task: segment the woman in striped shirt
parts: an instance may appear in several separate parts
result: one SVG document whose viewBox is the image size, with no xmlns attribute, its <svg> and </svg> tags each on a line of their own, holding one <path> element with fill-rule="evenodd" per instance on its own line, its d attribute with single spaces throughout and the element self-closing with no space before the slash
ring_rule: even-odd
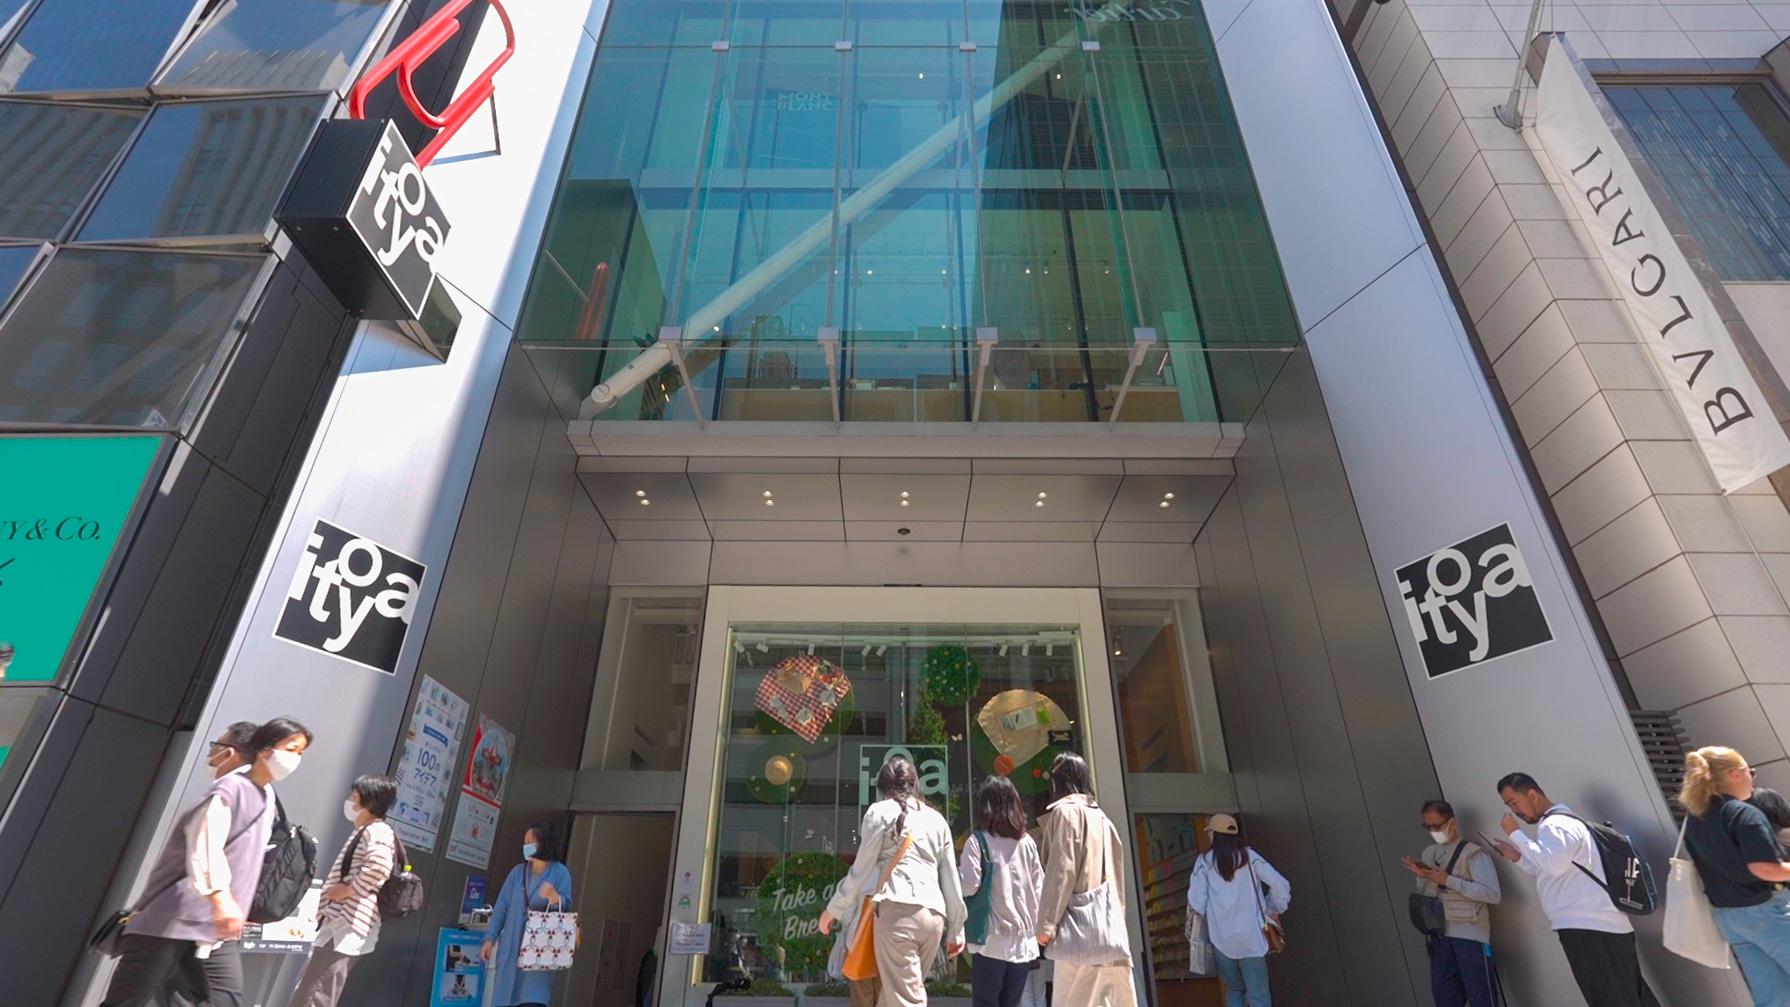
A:
<svg viewBox="0 0 1790 1007">
<path fill-rule="evenodd" d="M 393 777 L 369 775 L 358 778 L 342 812 L 356 827 L 353 835 L 342 849 L 326 877 L 321 899 L 319 932 L 314 947 L 290 1003 L 290 1007 L 335 1007 L 357 958 L 374 950 L 380 926 L 378 893 L 393 872 L 396 859 L 396 836 L 384 819 L 397 794 L 397 782 Z"/>
</svg>

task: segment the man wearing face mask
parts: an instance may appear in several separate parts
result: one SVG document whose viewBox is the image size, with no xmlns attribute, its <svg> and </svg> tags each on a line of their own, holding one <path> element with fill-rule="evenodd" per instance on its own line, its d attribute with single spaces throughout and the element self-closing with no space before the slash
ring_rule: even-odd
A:
<svg viewBox="0 0 1790 1007">
<path fill-rule="evenodd" d="M 206 959 L 187 959 L 183 969 L 168 983 L 168 1001 L 172 1007 L 181 1007 L 204 1002 L 208 991 L 242 990 L 244 986 L 239 941 L 230 941 L 218 945 Z M 214 780 L 248 766 L 253 760 L 252 738 L 259 725 L 253 722 L 233 722 L 208 747 L 206 762 Z"/>
<path fill-rule="evenodd" d="M 1453 808 L 1444 800 L 1429 800 L 1421 808 L 1422 823 L 1433 842 L 1415 859 L 1404 857 L 1401 864 L 1415 876 L 1420 894 L 1439 900 L 1443 909 L 1444 933 L 1430 934 L 1427 945 L 1431 964 L 1432 995 L 1436 1007 L 1494 1007 L 1496 982 L 1491 960 L 1489 907 L 1501 901 L 1501 890 L 1493 859 L 1483 848 L 1463 840 Z"/>
<path fill-rule="evenodd" d="M 384 818 L 398 794 L 398 782 L 391 776 L 365 775 L 355 781 L 342 813 L 355 828 L 325 877 L 319 913 L 320 924 L 315 946 L 289 1003 L 291 1007 L 335 1007 L 357 959 L 375 950 L 381 924 L 377 896 L 399 862 L 396 835 Z"/>
<path fill-rule="evenodd" d="M 245 771 L 219 775 L 196 806 L 183 814 L 151 869 L 144 896 L 124 926 L 119 960 L 102 1007 L 143 1007 L 160 1002 L 169 978 L 209 958 L 218 945 L 240 937 L 246 909 L 252 903 L 274 817 L 273 783 L 295 771 L 312 737 L 309 730 L 291 718 L 279 717 L 257 728 L 247 744 L 254 757 Z M 208 1007 L 241 1007 L 243 992 L 239 979 L 234 987 L 208 980 L 201 1003 Z"/>
</svg>

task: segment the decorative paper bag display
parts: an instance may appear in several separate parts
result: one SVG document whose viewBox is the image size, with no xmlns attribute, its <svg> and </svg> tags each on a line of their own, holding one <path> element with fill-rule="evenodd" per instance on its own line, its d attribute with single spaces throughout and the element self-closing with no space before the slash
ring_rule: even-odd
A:
<svg viewBox="0 0 1790 1007">
<path fill-rule="evenodd" d="M 1073 724 L 1061 707 L 1053 700 L 1035 691 L 1014 689 L 1002 692 L 990 699 L 977 715 L 976 720 L 1000 755 L 1010 758 L 1013 765 L 1021 765 L 1041 752 L 1051 743 L 1051 733 L 1066 731 Z"/>
<path fill-rule="evenodd" d="M 578 939 L 578 914 L 574 912 L 546 911 L 529 911 L 519 951 L 518 968 L 525 971 L 541 971 L 564 970 L 571 968 Z"/>
<path fill-rule="evenodd" d="M 815 655 L 798 655 L 778 662 L 760 683 L 755 696 L 756 707 L 811 744 L 818 740 L 831 716 L 852 687 L 843 670 L 833 663 Z"/>
</svg>

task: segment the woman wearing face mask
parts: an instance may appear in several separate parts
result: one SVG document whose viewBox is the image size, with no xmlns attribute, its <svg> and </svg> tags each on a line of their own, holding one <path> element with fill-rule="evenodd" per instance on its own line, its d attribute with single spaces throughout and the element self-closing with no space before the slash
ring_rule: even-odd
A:
<svg viewBox="0 0 1790 1007">
<path fill-rule="evenodd" d="M 496 900 L 480 958 L 490 966 L 493 1007 L 543 1007 L 551 1001 L 554 971 L 522 971 L 517 967 L 528 911 L 571 910 L 572 877 L 560 858 L 560 837 L 554 824 L 540 821 L 526 831 L 522 851 L 525 860 L 509 873 Z"/>
<path fill-rule="evenodd" d="M 354 964 L 376 946 L 380 925 L 378 894 L 397 864 L 397 838 L 384 817 L 397 796 L 398 782 L 390 776 L 366 775 L 356 780 L 342 813 L 355 828 L 327 874 L 320 902 L 319 929 L 313 951 L 290 1002 L 291 1007 L 335 1007 Z"/>
<path fill-rule="evenodd" d="M 218 944 L 238 938 L 261 873 L 263 854 L 274 821 L 273 783 L 295 771 L 312 738 L 310 731 L 292 718 L 278 717 L 258 727 L 247 744 L 255 756 L 245 772 L 228 772 L 214 780 L 199 803 L 183 815 L 152 868 L 142 901 L 125 926 L 120 943 L 121 953 L 103 1007 L 134 1007 L 156 1003 L 167 981 L 191 959 L 207 959 Z M 234 990 L 211 987 L 206 991 L 205 1004 L 235 1004 L 243 997 L 240 985 Z"/>
</svg>

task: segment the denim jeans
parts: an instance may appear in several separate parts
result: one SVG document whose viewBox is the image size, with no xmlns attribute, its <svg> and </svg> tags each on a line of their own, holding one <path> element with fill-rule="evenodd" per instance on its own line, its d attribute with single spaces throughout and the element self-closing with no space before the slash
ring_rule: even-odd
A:
<svg viewBox="0 0 1790 1007">
<path fill-rule="evenodd" d="M 1756 906 L 1736 908 L 1714 908 L 1715 921 L 1733 949 L 1758 1007 L 1790 1007 L 1790 891 L 1777 891 L 1769 901 Z"/>
<path fill-rule="evenodd" d="M 1218 973 L 1226 988 L 1226 1007 L 1271 1007 L 1268 969 L 1265 957 L 1233 959 L 1214 949 Z"/>
</svg>

